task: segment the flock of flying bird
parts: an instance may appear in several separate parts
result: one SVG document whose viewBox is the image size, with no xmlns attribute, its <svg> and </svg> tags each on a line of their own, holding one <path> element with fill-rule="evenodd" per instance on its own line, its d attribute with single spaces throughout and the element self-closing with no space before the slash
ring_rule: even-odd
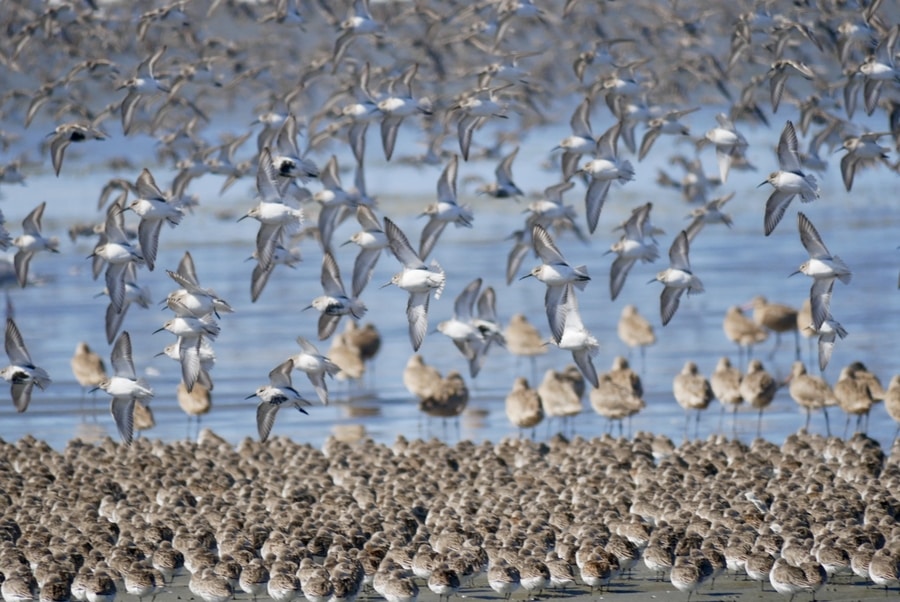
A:
<svg viewBox="0 0 900 602">
<path fill-rule="evenodd" d="M 642 6 L 609 20 L 615 5 L 574 0 L 536 4 L 528 0 L 488 0 L 480 3 L 355 1 L 345 11 L 325 1 L 180 0 L 170 4 L 79 1 L 52 3 L 16 0 L 4 18 L 7 39 L 0 47 L 6 82 L 0 108 L 4 124 L 56 124 L 45 150 L 57 178 L 77 179 L 77 167 L 64 157 L 71 145 L 112 145 L 114 127 L 128 140 L 148 136 L 158 141 L 158 171 L 175 170 L 171 186 L 165 190 L 144 167 L 135 180 L 112 178 L 100 196 L 106 220 L 89 233 L 99 238 L 91 256 L 95 279 L 103 271 L 109 301 L 105 322 L 115 376 L 98 385 L 112 396 L 112 413 L 124 441 L 131 440 L 133 402 L 150 399 L 153 391 L 134 373 L 129 332 L 120 330 L 130 304 L 148 305 L 140 270 L 154 270 L 162 226 L 200 228 L 190 182 L 210 174 L 226 177 L 223 192 L 235 182 L 255 174 L 258 202 L 241 217 L 259 221 L 249 299 L 257 301 L 277 267 L 300 261 L 294 244 L 313 213 L 315 236 L 322 248 L 321 293 L 308 306 L 319 312 L 318 339 L 330 339 L 343 316 L 360 321 L 369 309 L 361 298 L 384 249 L 401 264 L 391 283 L 409 294 L 406 312 L 412 349 L 418 351 L 428 330 L 429 301 L 447 286 L 439 242 L 447 226 L 473 228 L 473 209 L 457 201 L 459 164 L 498 151 L 483 147 L 487 122 L 521 131 L 554 121 L 561 99 L 577 106 L 570 119 L 571 134 L 545 150 L 559 159 L 556 181 L 527 206 L 525 224 L 514 233 L 505 273 L 509 284 L 532 252 L 541 262 L 520 278 L 532 277 L 546 285 L 545 307 L 551 343 L 568 352 L 592 387 L 600 384 L 592 360 L 600 343 L 585 327 L 577 298 L 591 282 L 587 267 L 570 265 L 555 239 L 571 233 L 590 243 L 606 202 L 637 176 L 635 164 L 658 152 L 661 136 L 694 142 L 695 156 L 678 157 L 687 174 L 681 180 L 660 172 L 660 185 L 676 187 L 694 205 L 691 223 L 672 238 L 668 268 L 659 271 L 661 325 L 672 321 L 682 297 L 705 290 L 690 261 L 690 247 L 705 226 L 732 223 L 723 209 L 735 193 L 709 199 L 713 186 L 726 185 L 730 171 L 750 168 L 739 123 L 765 124 L 780 109 L 793 105 L 776 146 L 777 169 L 763 181 L 774 189 L 760 212 L 766 237 L 775 230 L 795 196 L 807 204 L 823 195 L 812 172 L 826 169 L 822 148 L 842 149 L 841 176 L 848 192 L 864 168 L 897 169 L 879 140 L 889 136 L 900 145 L 900 70 L 895 63 L 900 30 L 894 9 L 877 0 L 863 4 L 821 2 L 815 7 L 747 2 L 706 8 L 701 2 Z M 378 124 L 384 161 L 392 162 L 397 138 L 420 126 L 429 138 L 428 151 L 416 163 L 444 165 L 417 247 L 366 191 L 365 166 L 369 124 Z M 179 287 L 165 299 L 175 316 L 161 327 L 178 338 L 162 352 L 180 362 L 184 387 L 212 387 L 213 342 L 219 332 L 218 317 L 234 309 L 211 289 L 201 287 L 189 250 L 176 271 L 166 271 Z M 476 277 L 456 299 L 453 318 L 437 326 L 462 352 L 475 378 L 491 345 L 503 345 L 494 289 Z M 834 281 L 850 282 L 851 270 L 829 250 L 807 214 L 797 212 L 800 239 L 810 258 L 797 271 L 811 277 L 812 330 L 831 340 L 847 333 L 830 312 Z M 274 368 L 257 392 L 259 436 L 267 437 L 278 408 L 288 404 L 304 412 L 309 403 L 291 385 L 292 370 L 307 372 L 322 402 L 327 402 L 325 379 L 337 370 L 304 338 L 303 352 Z M 618 298 L 633 265 L 660 257 L 649 202 L 634 209 L 611 248 L 610 298 Z M 8 319 L 5 342 L 11 365 L 0 373 L 10 383 L 17 410 L 27 407 L 33 386 L 46 387 L 50 377 L 32 362 L 16 323 Z M 0 247 L 15 247 L 14 270 L 23 288 L 35 253 L 58 250 L 58 240 L 42 235 L 43 201 L 24 221 L 18 238 L 0 227 Z M 240 128 L 217 145 L 207 141 L 210 132 L 247 100 L 262 100 L 255 154 L 244 162 L 235 158 L 252 132 Z M 362 227 L 349 241 L 359 246 L 347 294 L 336 258 L 335 229 L 352 215 Z M 512 176 L 517 147 L 501 156 L 494 180 L 478 191 L 499 199 L 523 197 Z M 323 147 L 348 145 L 355 163 L 354 189 L 343 188 L 336 154 L 319 167 Z M 727 107 L 703 135 L 694 139 L 683 119 L 705 107 Z M 585 234 L 576 211 L 561 196 L 580 182 L 584 187 Z M 714 146 L 719 177 L 706 176 L 699 157 L 706 146 Z M 23 181 L 19 162 L 11 161 L 0 170 L 0 185 Z M 601 107 L 608 129 L 597 137 L 592 126 Z M 868 131 L 865 126 L 884 115 L 888 131 Z M 140 217 L 136 237 L 125 221 L 127 211 Z M 15 147 L 15 135 L 3 132 L 3 147 Z M 866 118 L 855 119 L 860 91 Z M 739 191 L 743 202 L 755 202 L 752 191 Z M 800 134 L 810 141 L 807 152 L 800 151 Z"/>
</svg>

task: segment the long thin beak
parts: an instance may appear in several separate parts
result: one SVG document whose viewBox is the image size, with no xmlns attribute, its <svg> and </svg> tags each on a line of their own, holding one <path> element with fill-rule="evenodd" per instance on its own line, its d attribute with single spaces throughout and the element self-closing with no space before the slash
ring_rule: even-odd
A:
<svg viewBox="0 0 900 602">
<path fill-rule="evenodd" d="M 533 277 L 533 274 L 529 273 L 519 278 L 519 280 L 524 280 L 524 279 L 529 277 Z"/>
<path fill-rule="evenodd" d="M 249 395 L 244 398 L 246 400 L 248 400 L 254 397 L 256 397 L 256 393 Z"/>
<path fill-rule="evenodd" d="M 391 285 L 392 284 L 394 284 L 391 282 L 387 282 L 379 287 L 379 288 L 383 288 L 382 289 Z"/>
<path fill-rule="evenodd" d="M 768 183 L 768 180 L 766 180 L 757 185 L 757 189 L 758 188 Z"/>
<path fill-rule="evenodd" d="M 99 386 L 98 386 L 89 390 L 89 393 L 93 393 L 101 389 L 100 388 Z"/>
<path fill-rule="evenodd" d="M 342 247 L 352 243 L 354 241 L 350 240 L 348 240 L 344 242 L 339 245 Z"/>
<path fill-rule="evenodd" d="M 797 270 L 793 272 L 787 277 L 790 277 L 794 275 L 802 273 L 801 270 Z"/>
<path fill-rule="evenodd" d="M 648 281 L 647 284 L 651 284 L 652 283 L 657 282 L 657 280 L 659 279 L 655 278 Z"/>
<path fill-rule="evenodd" d="M 153 332 L 152 334 L 155 334 L 165 330 L 165 327 L 162 327 L 154 331 Z"/>
<path fill-rule="evenodd" d="M 164 355 L 165 355 L 165 350 L 154 355 L 153 357 L 158 357 Z"/>
</svg>

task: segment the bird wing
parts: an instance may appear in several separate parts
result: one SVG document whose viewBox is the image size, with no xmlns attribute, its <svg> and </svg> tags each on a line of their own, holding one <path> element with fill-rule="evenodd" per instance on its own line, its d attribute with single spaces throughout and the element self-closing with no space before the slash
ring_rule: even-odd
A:
<svg viewBox="0 0 900 602">
<path fill-rule="evenodd" d="M 132 442 L 134 426 L 134 410 L 135 400 L 131 397 L 127 398 L 115 397 L 111 401 L 110 406 L 110 410 L 121 438 L 126 445 Z"/>
<path fill-rule="evenodd" d="M 409 332 L 410 338 L 414 351 L 418 350 L 423 340 L 427 330 L 427 314 L 430 297 L 429 293 L 412 293 L 410 295 L 407 307 L 407 316 L 409 324 Z"/>
<path fill-rule="evenodd" d="M 812 223 L 802 212 L 798 212 L 798 225 L 801 242 L 811 258 L 825 258 L 830 257 L 830 253 L 822 241 L 821 237 Z"/>
<path fill-rule="evenodd" d="M 384 221 L 384 232 L 388 239 L 389 247 L 391 251 L 400 263 L 409 269 L 427 269 L 426 265 L 419 257 L 413 249 L 406 236 L 394 222 L 385 216 Z"/>
<path fill-rule="evenodd" d="M 293 359 L 289 358 L 277 366 L 269 372 L 269 379 L 272 386 L 281 389 L 293 391 L 291 379 L 291 371 L 293 370 L 294 364 Z"/>
<path fill-rule="evenodd" d="M 133 380 L 136 378 L 132 354 L 132 348 L 129 331 L 123 331 L 116 340 L 111 355 L 111 362 L 116 376 Z"/>
<path fill-rule="evenodd" d="M 262 442 L 266 441 L 270 433 L 280 406 L 263 401 L 257 405 L 257 424 L 260 441 Z"/>
<path fill-rule="evenodd" d="M 799 173 L 801 169 L 798 147 L 798 141 L 795 129 L 791 121 L 788 120 L 781 134 L 777 148 L 777 153 L 780 169 L 784 171 Z"/>
<path fill-rule="evenodd" d="M 670 268 L 690 272 L 689 253 L 689 244 L 686 232 L 683 229 L 675 238 L 669 250 Z"/>
<path fill-rule="evenodd" d="M 544 264 L 562 264 L 566 263 L 565 258 L 556 246 L 550 234 L 539 224 L 534 224 L 532 231 L 532 243 L 535 251 Z"/>
</svg>

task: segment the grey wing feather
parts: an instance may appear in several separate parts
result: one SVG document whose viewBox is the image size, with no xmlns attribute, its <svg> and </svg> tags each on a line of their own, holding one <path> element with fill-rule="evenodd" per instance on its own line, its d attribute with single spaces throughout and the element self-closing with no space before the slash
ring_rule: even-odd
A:
<svg viewBox="0 0 900 602">
<path fill-rule="evenodd" d="M 134 422 L 134 408 L 135 402 L 134 398 L 112 398 L 110 406 L 110 411 L 114 419 L 118 431 L 123 442 L 127 445 L 131 443 L 133 438 Z"/>
<path fill-rule="evenodd" d="M 281 406 L 268 403 L 263 401 L 258 404 L 257 409 L 257 424 L 259 437 L 261 442 L 265 442 L 269 435 L 274 424 L 275 418 Z"/>
<path fill-rule="evenodd" d="M 129 331 L 123 331 L 116 340 L 111 355 L 111 361 L 115 375 L 120 377 L 134 380 L 136 378 L 132 355 L 132 348 Z"/>
</svg>

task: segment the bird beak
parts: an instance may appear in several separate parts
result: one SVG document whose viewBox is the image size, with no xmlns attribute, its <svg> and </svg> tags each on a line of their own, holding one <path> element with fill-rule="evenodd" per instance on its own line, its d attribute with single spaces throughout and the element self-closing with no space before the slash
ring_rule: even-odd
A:
<svg viewBox="0 0 900 602">
<path fill-rule="evenodd" d="M 655 278 L 648 281 L 647 284 L 650 284 L 655 282 L 659 279 Z"/>
<path fill-rule="evenodd" d="M 384 284 L 379 287 L 382 288 L 382 289 L 391 285 L 392 284 L 393 284 L 392 282 L 388 282 Z"/>
<path fill-rule="evenodd" d="M 758 188 L 768 183 L 768 180 L 766 180 L 757 185 L 757 189 Z"/>
<path fill-rule="evenodd" d="M 340 246 L 342 247 L 352 243 L 353 241 L 348 239 L 348 240 L 342 243 L 341 244 Z"/>
<path fill-rule="evenodd" d="M 793 272 L 787 277 L 790 277 L 794 275 L 802 273 L 800 270 L 797 270 Z"/>
<path fill-rule="evenodd" d="M 100 388 L 99 386 L 98 386 L 89 390 L 89 393 L 93 393 L 101 389 Z"/>
<path fill-rule="evenodd" d="M 246 400 L 248 400 L 254 397 L 256 397 L 256 393 L 254 393 L 249 395 L 244 398 Z"/>
<path fill-rule="evenodd" d="M 297 406 L 298 411 L 306 415 L 308 415 L 308 413 L 306 410 L 299 406 Z"/>
<path fill-rule="evenodd" d="M 155 334 L 165 330 L 165 327 L 162 327 L 154 331 L 153 332 L 152 334 Z"/>
<path fill-rule="evenodd" d="M 524 279 L 529 277 L 533 277 L 533 274 L 529 273 L 519 278 L 519 280 L 524 280 Z"/>
<path fill-rule="evenodd" d="M 165 355 L 165 350 L 154 355 L 154 357 L 158 357 L 164 355 Z"/>
</svg>

